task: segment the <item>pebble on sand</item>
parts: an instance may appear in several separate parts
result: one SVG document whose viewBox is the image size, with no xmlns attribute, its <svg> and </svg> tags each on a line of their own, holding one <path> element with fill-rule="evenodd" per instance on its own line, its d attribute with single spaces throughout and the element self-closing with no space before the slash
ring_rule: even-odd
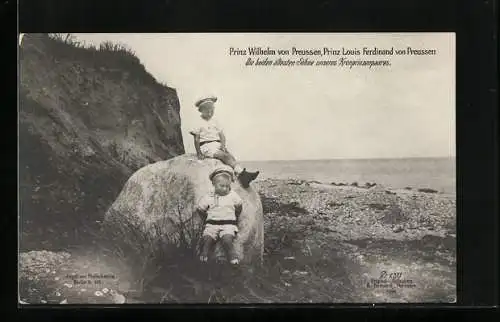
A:
<svg viewBox="0 0 500 322">
<path fill-rule="evenodd" d="M 306 271 L 296 271 L 295 270 L 294 275 L 308 275 L 308 272 Z"/>
<path fill-rule="evenodd" d="M 433 189 L 427 188 L 422 188 L 418 189 L 419 192 L 428 193 L 437 193 L 438 191 Z"/>
<path fill-rule="evenodd" d="M 116 293 L 114 294 L 113 294 L 112 298 L 114 303 L 117 304 L 123 304 L 127 301 L 126 300 L 125 296 L 124 296 L 120 294 Z"/>
<path fill-rule="evenodd" d="M 402 232 L 404 229 L 400 226 L 396 226 L 395 228 L 394 226 L 393 232 L 395 233 Z"/>
</svg>

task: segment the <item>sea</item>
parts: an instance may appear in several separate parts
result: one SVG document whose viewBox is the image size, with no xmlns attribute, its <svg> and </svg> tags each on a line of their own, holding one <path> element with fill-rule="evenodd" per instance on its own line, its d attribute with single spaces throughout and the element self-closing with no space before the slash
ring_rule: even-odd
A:
<svg viewBox="0 0 500 322">
<path fill-rule="evenodd" d="M 336 159 L 330 160 L 256 161 L 244 161 L 240 163 L 250 171 L 260 170 L 259 179 L 273 178 L 278 179 L 298 179 L 314 181 L 325 183 L 342 183 L 351 184 L 356 182 L 360 185 L 367 183 L 376 183 L 389 188 L 400 189 L 409 187 L 413 189 L 428 188 L 447 194 L 456 194 L 456 157 L 444 158 L 410 158 L 388 159 Z"/>
</svg>

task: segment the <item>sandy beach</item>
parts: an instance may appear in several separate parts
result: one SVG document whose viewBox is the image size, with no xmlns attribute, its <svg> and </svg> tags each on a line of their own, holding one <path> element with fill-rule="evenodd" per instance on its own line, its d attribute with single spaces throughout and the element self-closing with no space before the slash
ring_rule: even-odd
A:
<svg viewBox="0 0 500 322">
<path fill-rule="evenodd" d="M 456 226 L 455 217 L 455 196 L 450 194 L 428 193 L 404 189 L 394 190 L 376 185 L 370 188 L 346 186 L 338 186 L 314 182 L 291 180 L 264 180 L 257 183 L 262 196 L 266 217 L 266 231 L 288 230 L 288 238 L 293 246 L 289 250 L 301 250 L 307 253 L 314 248 L 320 254 L 322 248 L 337 252 L 336 256 L 345 259 L 347 273 L 352 284 L 352 297 L 355 302 L 455 302 L 456 272 L 455 261 Z M 267 245 L 271 244 L 276 237 L 268 234 Z M 397 284 L 403 280 L 407 285 Z M 297 254 L 285 254 L 293 257 Z M 327 279 L 328 272 L 324 272 Z"/>
<path fill-rule="evenodd" d="M 93 268 L 97 271 L 106 272 L 106 263 L 110 263 L 110 256 L 91 249 L 53 253 L 34 251 L 21 254 L 21 287 L 21 299 L 28 303 L 61 303 L 76 303 L 83 300 L 92 303 L 108 303 L 112 299 L 99 289 L 115 290 L 130 303 L 292 303 L 398 303 L 412 302 L 451 303 L 456 301 L 456 270 L 455 249 L 456 235 L 454 195 L 401 189 L 395 190 L 377 185 L 356 187 L 347 185 L 335 185 L 311 181 L 264 179 L 254 181 L 254 187 L 261 195 L 265 217 L 265 248 L 263 268 L 243 267 L 236 282 L 234 272 L 228 274 L 222 266 L 209 268 L 220 275 L 207 279 L 200 271 L 200 263 L 186 261 L 183 267 L 170 268 L 159 275 L 147 293 L 135 294 L 128 288 L 130 283 L 122 273 L 121 281 L 85 288 L 71 283 L 71 279 L 57 278 L 79 270 L 86 272 Z"/>
</svg>

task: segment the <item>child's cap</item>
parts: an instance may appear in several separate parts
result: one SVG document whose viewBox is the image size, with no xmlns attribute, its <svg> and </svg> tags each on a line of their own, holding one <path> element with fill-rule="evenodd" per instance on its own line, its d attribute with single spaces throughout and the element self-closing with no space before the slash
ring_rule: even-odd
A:
<svg viewBox="0 0 500 322">
<path fill-rule="evenodd" d="M 210 173 L 209 177 L 210 181 L 213 181 L 216 176 L 223 174 L 228 176 L 231 181 L 233 181 L 234 180 L 232 168 L 228 167 L 217 167 Z"/>
<path fill-rule="evenodd" d="M 204 104 L 207 103 L 215 103 L 217 101 L 217 97 L 213 96 L 209 96 L 200 99 L 195 102 L 195 106 L 199 108 Z"/>
</svg>

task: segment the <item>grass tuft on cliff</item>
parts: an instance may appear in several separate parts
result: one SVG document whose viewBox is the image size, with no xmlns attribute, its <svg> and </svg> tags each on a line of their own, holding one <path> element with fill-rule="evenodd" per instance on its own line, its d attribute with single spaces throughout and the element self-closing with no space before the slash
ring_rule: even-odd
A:
<svg viewBox="0 0 500 322">
<path fill-rule="evenodd" d="M 46 37 L 47 43 L 51 45 L 51 50 L 70 59 L 77 61 L 91 61 L 95 67 L 115 68 L 130 73 L 140 74 L 143 82 L 156 88 L 163 89 L 166 85 L 158 81 L 147 71 L 134 51 L 127 44 L 106 41 L 97 46 L 91 44 L 87 44 L 83 41 L 79 41 L 74 35 L 70 34 L 53 33 L 41 36 Z"/>
</svg>

